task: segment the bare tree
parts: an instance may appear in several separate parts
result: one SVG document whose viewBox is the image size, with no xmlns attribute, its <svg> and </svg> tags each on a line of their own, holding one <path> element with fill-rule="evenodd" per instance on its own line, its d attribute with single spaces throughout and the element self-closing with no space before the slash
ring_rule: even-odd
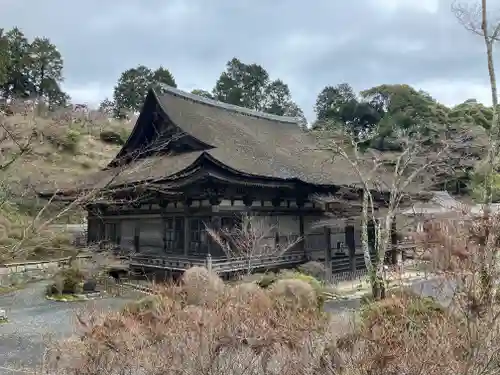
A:
<svg viewBox="0 0 500 375">
<path fill-rule="evenodd" d="M 318 138 L 322 144 L 322 148 L 333 153 L 334 158 L 340 158 L 348 162 L 360 183 L 359 192 L 362 200 L 361 221 L 361 239 L 365 262 L 370 276 L 374 297 L 383 298 L 385 292 L 383 276 L 385 255 L 390 247 L 391 234 L 395 217 L 402 205 L 407 205 L 411 200 L 429 187 L 436 183 L 435 178 L 447 173 L 450 168 L 449 152 L 452 144 L 441 134 L 430 143 L 428 137 L 414 129 L 411 134 L 397 129 L 401 152 L 383 153 L 362 147 L 376 134 L 357 135 L 327 131 L 321 131 Z M 368 233 L 369 221 L 375 224 L 375 261 L 372 261 Z M 379 204 L 382 199 L 384 204 Z"/>
<path fill-rule="evenodd" d="M 493 53 L 495 43 L 500 40 L 500 21 L 490 22 L 486 0 L 481 0 L 481 3 L 469 4 L 456 1 L 453 3 L 452 10 L 460 23 L 469 31 L 482 37 L 485 45 L 492 104 L 492 116 L 491 125 L 489 131 L 489 146 L 487 156 L 487 165 L 483 203 L 487 205 L 492 202 L 493 180 L 493 176 L 498 158 L 500 129 L 498 111 L 498 92 L 497 87 Z"/>
<path fill-rule="evenodd" d="M 247 273 L 251 273 L 252 267 L 252 261 L 261 257 L 277 257 L 282 255 L 301 241 L 299 236 L 290 236 L 280 237 L 276 242 L 276 225 L 272 225 L 267 218 L 245 214 L 243 216 L 236 218 L 239 224 L 231 228 L 223 228 L 217 229 L 207 226 L 206 229 L 209 235 L 222 249 L 228 258 L 241 258 L 247 263 Z"/>
</svg>

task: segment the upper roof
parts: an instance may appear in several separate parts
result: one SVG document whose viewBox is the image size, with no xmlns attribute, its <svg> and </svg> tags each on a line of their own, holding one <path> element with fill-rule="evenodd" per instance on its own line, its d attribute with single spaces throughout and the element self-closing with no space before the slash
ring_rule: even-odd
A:
<svg viewBox="0 0 500 375">
<path fill-rule="evenodd" d="M 300 128 L 298 119 L 267 114 L 204 98 L 167 86 L 163 86 L 164 92 L 161 96 L 152 90 L 148 94 L 140 116 L 129 138 L 116 157 L 121 157 L 132 149 L 136 141 L 148 131 L 145 127 L 153 127 L 152 121 L 145 121 L 147 111 L 154 111 L 150 108 L 159 108 L 169 120 L 185 134 L 190 136 L 203 146 L 202 150 L 184 154 L 155 156 L 146 160 L 137 160 L 125 167 L 113 167 L 114 163 L 110 164 L 107 169 L 90 176 L 85 180 L 85 185 L 97 184 L 101 186 L 117 185 L 121 183 L 142 182 L 146 180 L 158 180 L 172 178 L 186 170 L 191 169 L 202 160 L 207 160 L 231 172 L 247 178 L 255 177 L 283 181 L 298 181 L 309 184 L 327 186 L 360 186 L 360 179 L 349 162 L 338 157 L 333 162 L 333 152 L 321 150 L 314 136 L 305 132 Z"/>
<path fill-rule="evenodd" d="M 297 119 L 266 114 L 188 94 L 176 89 L 168 88 L 166 94 L 157 97 L 161 107 L 175 125 L 198 140 L 213 147 L 206 152 L 217 161 L 232 169 L 246 174 L 281 179 L 297 179 L 308 183 L 326 185 L 349 185 L 358 183 L 359 179 L 348 163 L 342 160 L 332 164 L 332 153 L 319 150 L 315 138 L 301 130 Z"/>
</svg>

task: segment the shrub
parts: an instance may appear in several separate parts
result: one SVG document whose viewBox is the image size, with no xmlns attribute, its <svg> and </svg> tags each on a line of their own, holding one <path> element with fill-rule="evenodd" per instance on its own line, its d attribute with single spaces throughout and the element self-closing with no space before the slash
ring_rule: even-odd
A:
<svg viewBox="0 0 500 375">
<path fill-rule="evenodd" d="M 265 290 L 255 283 L 244 283 L 233 286 L 231 289 L 230 287 L 229 293 L 232 298 L 234 298 L 237 302 L 244 303 L 254 302 L 260 306 L 270 308 L 272 304 L 272 302 Z"/>
<path fill-rule="evenodd" d="M 82 284 L 84 280 L 84 274 L 78 268 L 74 267 L 64 269 L 60 270 L 54 277 L 54 282 L 47 287 L 47 295 L 62 294 L 73 294 L 78 293 L 82 291 Z"/>
<path fill-rule="evenodd" d="M 272 284 L 278 280 L 276 274 L 272 273 L 266 273 L 262 275 L 260 279 L 256 282 L 259 287 L 264 288 L 269 288 Z"/>
<path fill-rule="evenodd" d="M 281 298 L 287 302 L 291 306 L 299 308 L 309 308 L 312 306 L 316 307 L 317 303 L 317 296 L 312 286 L 307 282 L 297 279 L 282 279 L 284 280 L 279 280 L 273 284 L 270 290 L 270 296 L 277 298 Z"/>
<path fill-rule="evenodd" d="M 326 299 L 326 289 L 323 283 L 312 276 L 301 273 L 299 272 L 285 271 L 280 274 L 280 279 L 291 279 L 300 280 L 310 285 L 314 290 L 316 295 L 317 303 L 318 308 L 322 308 Z"/>
<path fill-rule="evenodd" d="M 259 300 L 249 299 L 235 300 L 229 286 L 217 298 L 216 303 L 211 306 L 196 306 L 184 304 L 165 296 L 177 294 L 178 288 L 168 286 L 159 297 L 144 299 L 135 310 L 127 310 L 89 318 L 81 317 L 83 331 L 77 340 L 61 342 L 59 346 L 48 351 L 45 373 L 58 374 L 78 374 L 84 369 L 85 374 L 127 374 L 139 372 L 146 375 L 179 373 L 186 374 L 305 374 L 322 366 L 332 370 L 328 357 L 322 354 L 328 343 L 329 322 L 315 308 L 287 309 L 284 305 L 274 302 L 264 308 Z M 253 286 L 243 287 L 248 292 L 258 290 Z M 196 270 L 197 277 L 202 271 Z"/>
<path fill-rule="evenodd" d="M 81 139 L 81 133 L 76 130 L 70 128 L 66 133 L 64 138 L 60 144 L 60 145 L 63 150 L 74 154 L 77 153 L 80 139 Z"/>
<path fill-rule="evenodd" d="M 100 140 L 105 143 L 117 145 L 121 145 L 125 144 L 127 138 L 124 138 L 124 135 L 112 130 L 103 130 L 99 135 Z"/>
<path fill-rule="evenodd" d="M 224 283 L 217 274 L 209 272 L 205 267 L 193 267 L 185 271 L 181 279 L 182 287 L 182 291 L 185 295 L 186 301 L 188 304 L 201 305 L 212 303 L 224 290 Z"/>
<path fill-rule="evenodd" d="M 310 261 L 299 266 L 298 268 L 299 272 L 305 275 L 311 276 L 316 279 L 319 280 L 324 281 L 326 277 L 326 270 L 324 264 L 314 261 Z"/>
</svg>

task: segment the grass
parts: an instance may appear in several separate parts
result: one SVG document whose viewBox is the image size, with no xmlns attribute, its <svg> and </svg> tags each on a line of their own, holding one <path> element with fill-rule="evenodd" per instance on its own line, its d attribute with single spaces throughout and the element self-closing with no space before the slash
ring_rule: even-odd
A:
<svg viewBox="0 0 500 375">
<path fill-rule="evenodd" d="M 17 286 L 0 286 L 0 295 L 2 295 L 10 293 L 19 289 Z"/>
</svg>

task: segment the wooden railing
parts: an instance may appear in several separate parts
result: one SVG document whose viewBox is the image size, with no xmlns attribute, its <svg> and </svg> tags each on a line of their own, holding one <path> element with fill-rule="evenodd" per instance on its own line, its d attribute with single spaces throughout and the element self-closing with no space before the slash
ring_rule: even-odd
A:
<svg viewBox="0 0 500 375">
<path fill-rule="evenodd" d="M 209 255 L 205 258 L 180 256 L 158 257 L 136 255 L 131 257 L 130 262 L 130 267 L 142 267 L 182 271 L 194 266 L 200 266 L 208 268 L 215 272 L 221 273 L 242 271 L 252 269 L 263 269 L 302 263 L 305 259 L 305 254 L 301 251 L 292 251 L 279 255 L 265 255 L 246 257 L 212 257 Z"/>
</svg>

